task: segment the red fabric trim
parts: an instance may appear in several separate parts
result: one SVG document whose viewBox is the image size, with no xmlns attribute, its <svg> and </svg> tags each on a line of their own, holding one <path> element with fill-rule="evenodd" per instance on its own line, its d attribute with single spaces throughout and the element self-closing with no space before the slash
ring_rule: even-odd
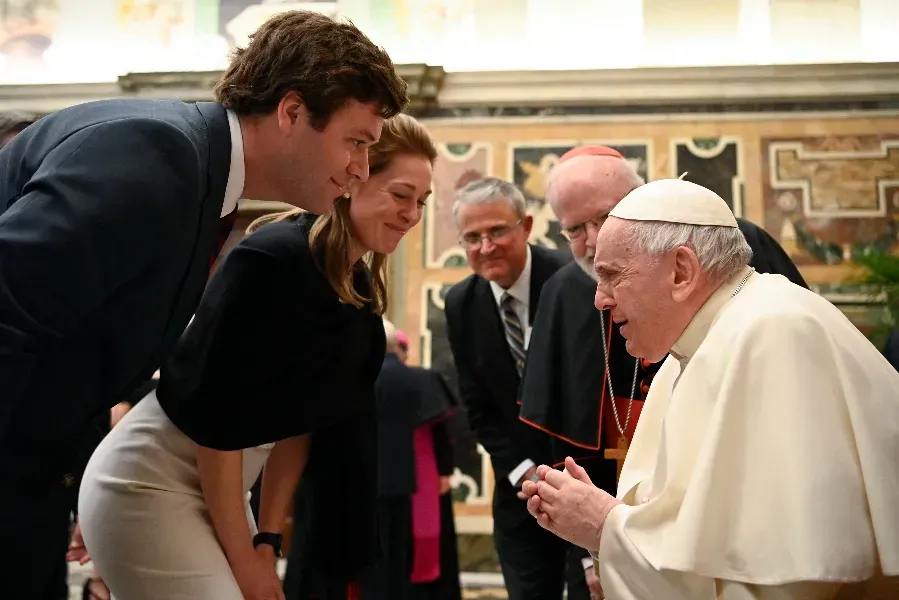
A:
<svg viewBox="0 0 899 600">
<path fill-rule="evenodd" d="M 209 269 L 211 273 L 215 265 L 216 261 L 229 237 L 238 216 L 237 208 L 231 213 L 220 219 L 219 224 L 219 228 L 216 240 L 216 246 L 214 250 L 210 255 L 209 262 Z"/>
<path fill-rule="evenodd" d="M 348 582 L 346 589 L 346 600 L 361 600 L 361 592 L 360 587 L 358 582 Z"/>
</svg>

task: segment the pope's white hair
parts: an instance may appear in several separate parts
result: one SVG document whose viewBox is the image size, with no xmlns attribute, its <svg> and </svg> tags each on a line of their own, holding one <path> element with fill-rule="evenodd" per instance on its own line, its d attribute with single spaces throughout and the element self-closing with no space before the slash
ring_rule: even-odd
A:
<svg viewBox="0 0 899 600">
<path fill-rule="evenodd" d="M 628 240 L 635 251 L 658 257 L 681 246 L 689 247 L 696 255 L 701 269 L 714 280 L 724 280 L 735 274 L 750 263 L 752 251 L 739 227 L 705 226 L 653 221 L 633 221 L 628 224 Z"/>
</svg>

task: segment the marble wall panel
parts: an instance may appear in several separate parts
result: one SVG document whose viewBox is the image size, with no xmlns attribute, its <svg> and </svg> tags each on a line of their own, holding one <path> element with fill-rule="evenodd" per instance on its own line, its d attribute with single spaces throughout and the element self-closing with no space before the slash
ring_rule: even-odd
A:
<svg viewBox="0 0 899 600">
<path fill-rule="evenodd" d="M 487 143 L 475 142 L 471 143 L 438 144 L 439 156 L 434 168 L 433 195 L 427 204 L 424 219 L 424 268 L 467 267 L 464 252 L 459 246 L 452 218 L 452 207 L 457 191 L 471 181 L 491 174 L 492 154 L 492 145 Z"/>
<path fill-rule="evenodd" d="M 711 189 L 723 197 L 737 216 L 743 216 L 743 188 L 741 150 L 740 140 L 729 137 L 710 138 L 673 139 L 671 152 L 675 169 L 673 176 L 678 177 L 685 173 L 684 179 Z"/>
<path fill-rule="evenodd" d="M 831 265 L 851 263 L 854 256 L 869 249 L 895 250 L 899 231 L 899 135 L 840 135 L 787 138 L 764 138 L 761 143 L 765 226 L 780 242 L 798 265 L 824 264 Z"/>
</svg>

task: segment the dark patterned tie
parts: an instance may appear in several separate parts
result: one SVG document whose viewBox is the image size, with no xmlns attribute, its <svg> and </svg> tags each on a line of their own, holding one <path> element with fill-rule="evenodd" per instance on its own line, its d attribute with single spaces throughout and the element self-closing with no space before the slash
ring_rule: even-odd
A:
<svg viewBox="0 0 899 600">
<path fill-rule="evenodd" d="M 224 217 L 220 218 L 218 234 L 217 233 L 216 245 L 210 256 L 209 263 L 209 268 L 211 272 L 219 255 L 233 228 L 237 218 L 238 212 L 236 208 L 233 211 Z"/>
<path fill-rule="evenodd" d="M 518 315 L 515 310 L 515 299 L 507 293 L 504 293 L 501 300 L 501 305 L 507 340 L 513 358 L 515 362 L 517 371 L 521 375 L 526 357 L 524 338 L 524 331 Z"/>
</svg>

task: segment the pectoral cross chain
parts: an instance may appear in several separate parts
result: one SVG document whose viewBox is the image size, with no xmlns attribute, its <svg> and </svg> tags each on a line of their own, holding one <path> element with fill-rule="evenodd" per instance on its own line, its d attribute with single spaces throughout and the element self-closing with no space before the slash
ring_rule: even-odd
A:
<svg viewBox="0 0 899 600">
<path fill-rule="evenodd" d="M 635 359 L 635 363 L 631 394 L 629 401 L 624 424 L 621 424 L 617 409 L 615 396 L 612 383 L 609 354 L 610 346 L 603 346 L 606 380 L 608 387 L 612 410 L 619 435 L 617 447 L 613 449 L 605 449 L 604 458 L 610 460 L 615 460 L 617 464 L 616 482 L 620 477 L 621 471 L 627 454 L 629 443 L 626 437 L 626 433 L 628 429 L 633 405 L 636 394 L 636 386 L 639 370 L 640 358 Z M 600 320 L 602 339 L 607 340 L 605 325 L 605 313 Z"/>
</svg>

